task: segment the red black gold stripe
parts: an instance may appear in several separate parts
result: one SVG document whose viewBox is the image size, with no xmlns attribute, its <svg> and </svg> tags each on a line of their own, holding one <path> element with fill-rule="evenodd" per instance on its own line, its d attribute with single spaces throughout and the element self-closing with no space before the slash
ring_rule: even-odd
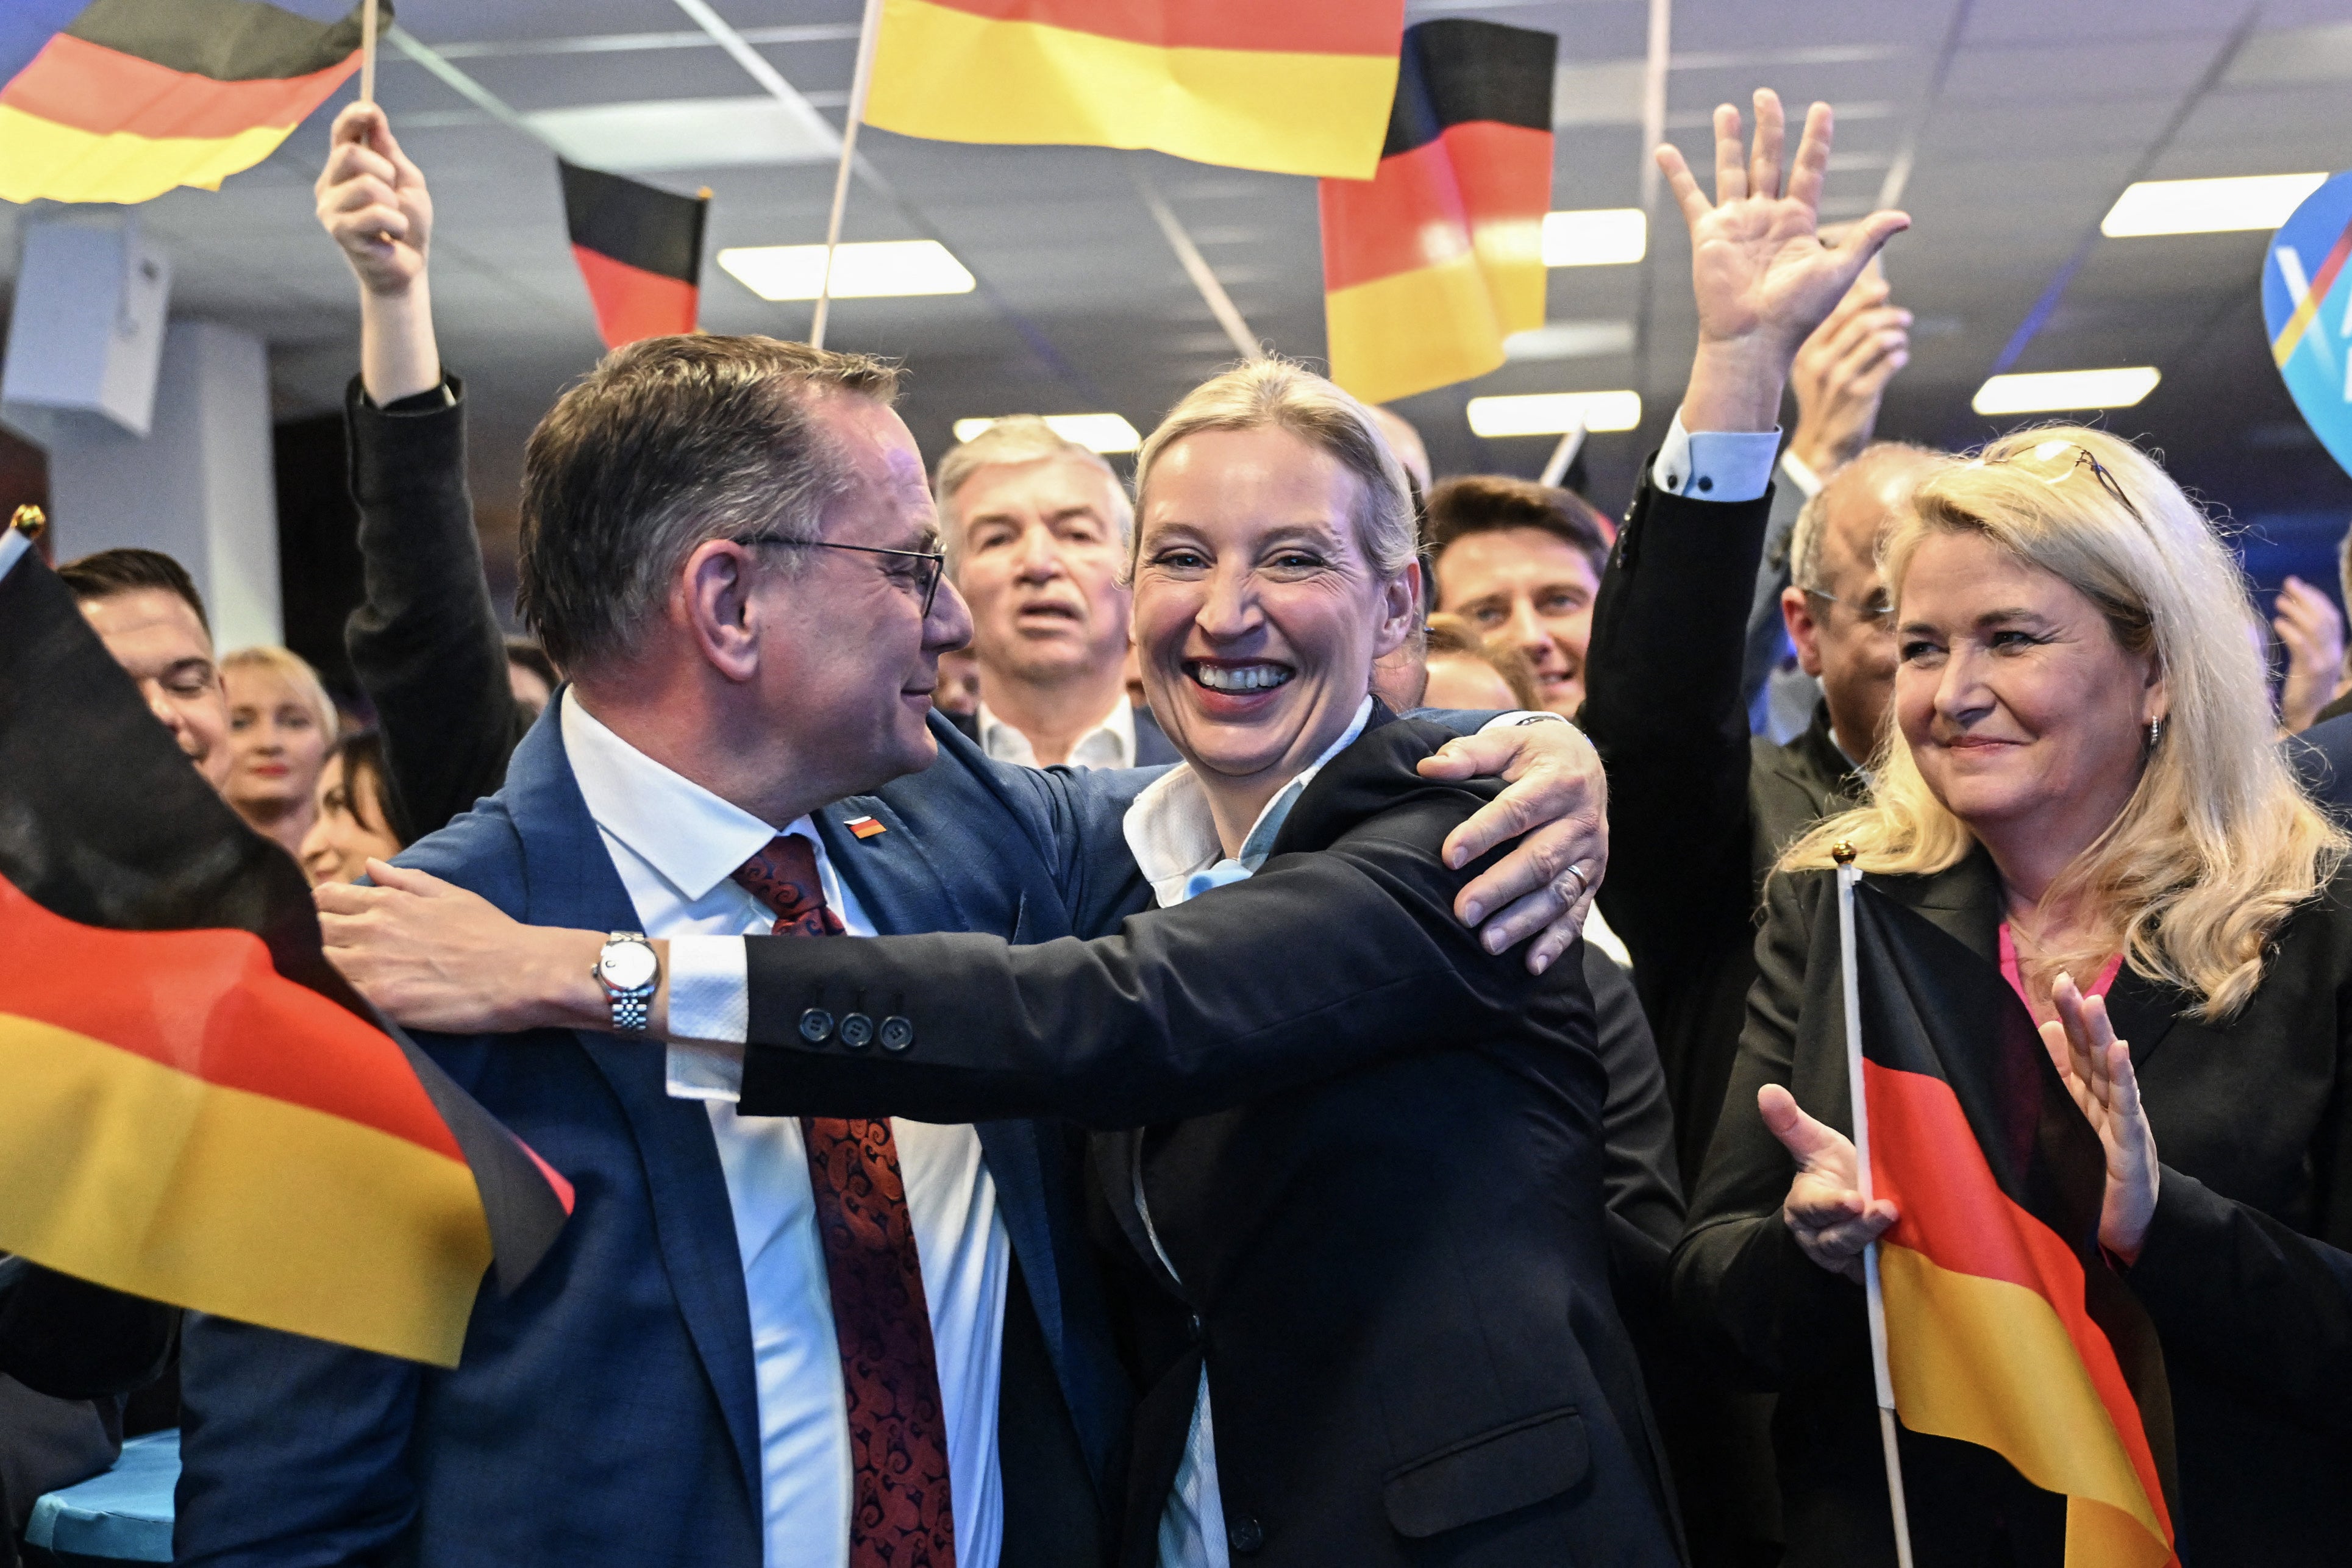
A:
<svg viewBox="0 0 2352 1568">
<path fill-rule="evenodd" d="M 1480 375 L 1503 363 L 1505 337 L 1542 324 L 1546 304 L 1540 231 L 1551 188 L 1554 35 L 1469 19 L 1447 18 L 1416 25 L 1404 32 L 1396 94 L 1381 163 L 1371 181 L 1325 179 L 1320 187 L 1328 354 L 1335 381 L 1365 401 L 1382 402 Z"/>
<path fill-rule="evenodd" d="M 262 160 L 359 67 L 359 13 L 325 26 L 255 0 L 96 0 L 0 89 L 0 199 L 137 203 L 184 184 L 215 190 L 223 179 Z"/>
<path fill-rule="evenodd" d="M 410 1359 L 455 1365 L 486 1268 L 511 1289 L 551 1246 L 571 1203 L 570 1188 L 344 985 L 324 959 L 302 876 L 280 849 L 247 830 L 183 758 L 45 565 L 25 554 L 0 579 L 0 1248 L 125 1291 Z"/>
<path fill-rule="evenodd" d="M 609 349 L 646 337 L 693 331 L 698 307 L 698 281 L 709 197 L 683 197 L 653 186 L 558 160 L 572 247 L 593 302 L 602 338 Z"/>
<path fill-rule="evenodd" d="M 1880 1243 L 1889 1353 L 1898 1415 L 1906 1427 L 1993 1448 L 2032 1483 L 2066 1497 L 2068 1568 L 2161 1568 L 2174 1560 L 2168 1487 L 2169 1404 L 2153 1327 L 2097 1251 L 2096 1229 L 2105 1164 L 2095 1135 L 2064 1095 L 2025 1011 L 1999 973 L 1948 935 L 1865 885 L 1856 890 L 1856 942 L 1863 983 L 1864 1076 L 1876 1195 L 1895 1201 L 1901 1217 Z"/>
<path fill-rule="evenodd" d="M 1206 163 L 1302 174 L 1362 178 L 1372 173 L 1396 79 L 1403 0 L 883 0 L 865 120 L 877 127 L 909 135 L 961 142 L 1150 148 Z"/>
</svg>

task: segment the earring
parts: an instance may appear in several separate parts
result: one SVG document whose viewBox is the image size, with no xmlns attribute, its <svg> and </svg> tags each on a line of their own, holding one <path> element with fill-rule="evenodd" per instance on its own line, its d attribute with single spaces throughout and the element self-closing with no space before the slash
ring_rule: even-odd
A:
<svg viewBox="0 0 2352 1568">
<path fill-rule="evenodd" d="M 2164 722 L 2160 717 L 2150 721 L 2148 727 L 2148 746 L 2151 751 L 2160 742 Z"/>
</svg>

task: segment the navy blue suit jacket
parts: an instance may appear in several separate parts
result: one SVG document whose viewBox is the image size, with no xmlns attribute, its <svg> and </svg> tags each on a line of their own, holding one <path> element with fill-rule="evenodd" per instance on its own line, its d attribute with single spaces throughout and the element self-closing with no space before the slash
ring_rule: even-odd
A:
<svg viewBox="0 0 2352 1568">
<path fill-rule="evenodd" d="M 419 1039 L 446 1069 L 575 1185 L 577 1211 L 536 1275 L 509 1299 L 485 1286 L 459 1368 L 446 1372 L 216 1319 L 191 1319 L 184 1359 L 184 1435 L 174 1550 L 180 1562 L 288 1565 L 394 1559 L 445 1564 L 758 1565 L 761 1558 L 760 1437 L 748 1306 L 724 1179 L 704 1108 L 667 1095 L 662 1051 L 591 1032 Z M 935 716 L 940 756 L 932 768 L 817 814 L 829 857 L 883 933 L 970 930 L 1026 943 L 1102 928 L 1133 900 L 1136 874 L 1119 829 L 1123 811 L 1149 773 L 1044 773 L 994 764 Z M 1016 1262 L 1087 1464 L 1098 1486 L 1113 1485 L 1131 1394 L 1114 1352 L 1076 1204 L 1080 1186 L 1072 1151 L 1054 1125 L 1001 1121 L 978 1129 Z M 503 791 L 401 856 L 532 923 L 609 931 L 635 925 L 632 904 L 581 798 L 551 708 L 514 754 Z M 888 830 L 861 841 L 842 823 L 867 814 Z"/>
</svg>

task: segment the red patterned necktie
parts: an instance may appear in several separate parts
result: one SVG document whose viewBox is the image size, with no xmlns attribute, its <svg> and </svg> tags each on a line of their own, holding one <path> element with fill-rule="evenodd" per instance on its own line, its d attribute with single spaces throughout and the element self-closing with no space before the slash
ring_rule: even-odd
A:
<svg viewBox="0 0 2352 1568">
<path fill-rule="evenodd" d="M 855 1477 L 849 1568 L 954 1568 L 954 1533 L 945 1420 L 925 1290 L 890 1121 L 803 1118 L 804 1141 L 842 1364 Z M 732 875 L 775 914 L 775 934 L 840 935 L 845 928 L 825 902 L 809 839 L 782 835 Z"/>
</svg>

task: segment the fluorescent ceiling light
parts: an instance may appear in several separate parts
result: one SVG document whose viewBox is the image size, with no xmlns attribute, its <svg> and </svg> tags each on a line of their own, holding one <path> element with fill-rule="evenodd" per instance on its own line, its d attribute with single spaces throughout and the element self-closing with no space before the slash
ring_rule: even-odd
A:
<svg viewBox="0 0 2352 1568">
<path fill-rule="evenodd" d="M 932 239 L 908 241 L 844 243 L 836 250 L 830 292 L 834 298 L 845 299 L 964 293 L 975 289 L 975 277 L 941 245 Z M 719 266 L 757 295 L 771 300 L 815 300 L 824 286 L 826 247 L 821 244 L 721 248 L 716 256 Z"/>
<path fill-rule="evenodd" d="M 2151 366 L 1996 375 L 1988 380 L 1976 395 L 1971 406 L 1978 415 L 1997 416 L 2133 406 L 2144 399 L 2160 381 L 2160 371 Z"/>
<path fill-rule="evenodd" d="M 1631 353 L 1634 342 L 1633 323 L 1621 320 L 1565 321 L 1508 336 L 1504 345 L 1507 357 L 1513 362 L 1561 360 Z"/>
<path fill-rule="evenodd" d="M 1129 421 L 1114 412 L 1044 416 L 1046 425 L 1063 438 L 1099 453 L 1127 453 L 1138 449 L 1141 436 Z M 997 422 L 992 417 L 973 417 L 956 420 L 952 430 L 959 442 L 970 441 Z"/>
<path fill-rule="evenodd" d="M 2137 182 L 2127 187 L 2102 221 L 2101 233 L 2111 237 L 2123 237 L 2275 229 L 2329 176 L 2324 173 Z"/>
<path fill-rule="evenodd" d="M 757 98 L 647 101 L 539 111 L 523 118 L 570 162 L 604 170 L 623 173 L 725 166 L 831 162 L 839 156 L 840 135 L 804 99 L 794 103 L 764 95 Z"/>
<path fill-rule="evenodd" d="M 1641 208 L 1554 211 L 1546 215 L 1542 227 L 1542 260 L 1547 267 L 1600 266 L 1640 262 L 1646 251 L 1646 216 Z"/>
<path fill-rule="evenodd" d="M 1580 420 L 1591 433 L 1622 432 L 1637 428 L 1642 417 L 1642 399 L 1636 391 L 1534 394 L 1473 397 L 1466 407 L 1473 434 L 1485 437 L 1560 434 L 1576 426 Z"/>
</svg>

